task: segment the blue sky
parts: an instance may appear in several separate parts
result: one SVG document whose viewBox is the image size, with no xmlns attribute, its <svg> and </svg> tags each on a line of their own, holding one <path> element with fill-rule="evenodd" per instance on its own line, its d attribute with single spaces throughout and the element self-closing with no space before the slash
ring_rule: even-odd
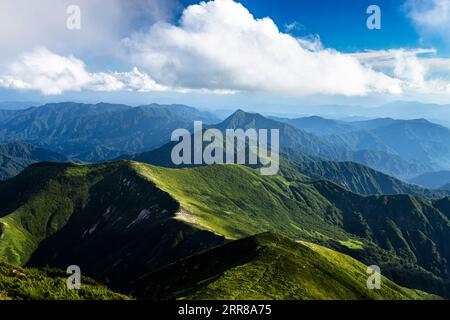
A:
<svg viewBox="0 0 450 320">
<path fill-rule="evenodd" d="M 397 0 L 288 0 L 268 1 L 264 0 L 240 0 L 255 16 L 260 18 L 268 16 L 274 20 L 281 30 L 285 30 L 285 26 L 295 22 L 302 26 L 292 33 L 298 36 L 306 36 L 312 34 L 319 35 L 324 45 L 345 52 L 353 52 L 368 49 L 374 50 L 401 47 L 416 47 L 421 46 L 419 35 L 405 13 L 403 6 L 404 1 Z M 373 31 L 366 28 L 366 9 L 373 4 L 379 5 L 382 11 L 382 29 Z M 441 48 L 442 43 L 436 42 L 428 44 Z M 195 3 L 195 1 L 183 1 L 184 6 Z"/>
<path fill-rule="evenodd" d="M 394 0 L 375 1 L 371 0 L 345 0 L 341 1 L 326 0 L 322 1 L 281 1 L 285 3 L 295 3 L 291 10 L 280 11 L 280 22 L 286 24 L 297 19 L 306 27 L 304 34 L 311 33 L 320 35 L 325 46 L 335 48 L 341 51 L 348 52 L 361 51 L 367 49 L 378 50 L 399 47 L 416 47 L 420 46 L 417 33 L 411 23 L 406 17 L 403 9 L 398 5 L 402 1 Z M 371 4 L 376 4 L 380 6 L 382 14 L 382 30 L 370 30 L 365 27 L 367 17 L 364 13 Z M 271 8 L 266 6 L 263 10 L 269 13 Z M 265 1 L 247 1 L 261 4 Z"/>
<path fill-rule="evenodd" d="M 107 7 L 101 0 L 79 0 L 81 30 L 67 30 L 65 23 L 67 19 L 66 7 L 75 1 L 63 0 L 40 0 L 31 4 L 24 0 L 4 0 L 0 6 L 0 46 L 7 49 L 0 53 L 0 101 L 35 101 L 39 102 L 69 100 L 96 102 L 100 100 L 133 104 L 156 102 L 165 103 L 183 103 L 216 108 L 255 106 L 262 104 L 294 105 L 299 104 L 377 104 L 394 100 L 413 100 L 442 103 L 450 101 L 450 0 L 253 0 L 219 0 L 201 3 L 189 0 L 110 0 Z M 374 4 L 381 8 L 381 30 L 370 30 L 366 27 L 367 7 Z M 40 16 L 44 18 L 37 24 L 32 23 Z"/>
</svg>

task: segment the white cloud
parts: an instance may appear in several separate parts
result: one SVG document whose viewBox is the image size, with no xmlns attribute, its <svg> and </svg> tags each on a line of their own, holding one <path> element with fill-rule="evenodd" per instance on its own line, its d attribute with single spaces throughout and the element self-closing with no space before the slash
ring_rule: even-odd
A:
<svg viewBox="0 0 450 320">
<path fill-rule="evenodd" d="M 0 76 L 0 87 L 18 89 L 37 90 L 47 95 L 54 95 L 63 93 L 65 91 L 78 91 L 82 90 L 105 91 L 162 91 L 168 88 L 158 84 L 154 81 L 146 74 L 141 72 L 136 68 L 129 72 L 116 72 L 108 73 L 102 72 L 96 73 L 92 73 L 86 70 L 85 64 L 80 60 L 71 55 L 67 57 L 58 55 L 45 48 L 41 47 L 24 54 L 16 61 L 9 66 Z"/>
<path fill-rule="evenodd" d="M 29 51 L 38 46 L 42 46 L 63 54 L 73 54 L 80 55 L 86 53 L 92 56 L 107 55 L 115 56 L 120 50 L 120 40 L 138 28 L 148 25 L 157 21 L 169 19 L 177 5 L 178 0 L 77 0 L 0 0 L 0 56 L 1 60 L 13 57 L 23 52 Z M 66 21 L 69 16 L 66 11 L 69 5 L 76 5 L 80 7 L 81 13 L 81 30 L 67 30 Z"/>
<path fill-rule="evenodd" d="M 437 52 L 433 49 L 412 49 L 408 50 L 404 49 L 396 49 L 392 50 L 370 51 L 352 54 L 350 55 L 374 68 L 383 70 L 391 73 L 396 77 L 408 83 L 406 84 L 422 87 L 425 82 L 425 78 L 428 72 L 427 66 L 419 60 L 418 55 L 429 54 L 434 54 Z"/>
<path fill-rule="evenodd" d="M 111 0 L 106 7 L 103 0 L 78 0 L 82 10 L 82 29 L 80 33 L 69 31 L 65 28 L 66 8 L 71 0 L 42 0 L 38 3 L 22 0 L 6 0 L 0 3 L 0 87 L 18 89 L 37 90 L 45 94 L 60 94 L 66 91 L 165 91 L 231 94 L 238 92 L 260 92 L 290 96 L 323 95 L 363 96 L 373 93 L 397 94 L 415 91 L 429 93 L 450 93 L 450 59 L 436 58 L 436 49 L 403 49 L 372 51 L 348 54 L 324 48 L 318 36 L 296 38 L 279 30 L 270 18 L 257 19 L 242 5 L 231 0 L 216 0 L 186 7 L 177 25 L 166 22 L 178 0 L 139 0 L 133 1 Z M 119 51 L 125 64 L 131 64 L 129 72 L 91 72 L 79 57 L 89 57 L 90 63 L 101 55 L 116 62 Z M 446 15 L 431 9 L 416 21 L 434 20 L 445 21 Z M 410 15 L 425 9 L 411 6 L 417 1 L 409 0 Z M 439 4 L 443 0 L 433 0 L 433 4 Z M 296 24 L 291 24 L 287 29 L 295 28 Z M 33 25 L 42 16 L 47 17 Z M 441 4 L 439 8 L 448 9 Z"/>
<path fill-rule="evenodd" d="M 430 72 L 441 73 L 449 75 L 450 73 L 450 59 L 448 58 L 429 58 L 427 59 L 420 59 L 421 63 L 425 64 L 430 71 Z"/>
<path fill-rule="evenodd" d="M 385 69 L 394 68 L 399 59 L 411 57 L 417 58 L 420 63 L 426 68 L 428 74 L 434 74 L 439 73 L 446 74 L 450 74 L 450 58 L 436 58 L 437 50 L 433 49 L 426 49 L 421 48 L 417 49 L 398 49 L 370 51 L 372 50 L 350 54 L 363 63 L 368 64 L 377 69 Z"/>
<path fill-rule="evenodd" d="M 438 53 L 435 49 L 394 49 L 392 50 L 369 51 L 352 54 L 352 56 L 364 63 L 402 80 L 403 86 L 407 91 L 415 90 L 425 93 L 449 93 L 448 89 L 450 85 L 450 80 L 448 76 L 450 72 L 450 59 L 440 58 L 433 57 Z"/>
<path fill-rule="evenodd" d="M 404 54 L 413 55 L 435 54 L 438 52 L 432 48 L 430 49 L 419 48 L 415 49 L 402 49 L 380 50 L 368 50 L 363 52 L 359 52 L 350 54 L 359 60 L 365 62 L 370 62 L 371 64 L 378 63 L 381 65 L 384 61 L 390 61 L 398 56 L 399 52 L 403 52 Z"/>
<path fill-rule="evenodd" d="M 404 79 L 415 85 L 422 88 L 425 84 L 425 77 L 428 70 L 425 65 L 420 62 L 416 55 L 404 54 L 402 51 L 397 52 L 395 67 L 394 69 L 394 73 L 399 79 Z"/>
<path fill-rule="evenodd" d="M 178 25 L 159 23 L 152 26 L 147 32 L 137 33 L 124 40 L 135 64 L 145 69 L 155 80 L 168 86 L 196 89 L 243 91 L 257 91 L 295 95 L 321 94 L 358 95 L 364 95 L 373 92 L 401 93 L 401 81 L 374 70 L 362 64 L 355 58 L 330 49 L 324 49 L 314 40 L 300 40 L 281 32 L 270 18 L 255 19 L 245 7 L 231 0 L 217 0 L 189 6 L 184 11 Z"/>
<path fill-rule="evenodd" d="M 138 70 L 135 66 L 130 72 L 95 73 L 91 74 L 92 78 L 91 89 L 97 91 L 137 91 L 141 92 L 164 91 L 170 89 L 162 85 L 158 84 L 146 74 Z"/>
<path fill-rule="evenodd" d="M 449 40 L 450 24 L 450 0 L 430 0 L 426 1 L 420 0 L 407 0 L 404 7 L 408 10 L 408 15 L 416 26 L 419 32 L 423 35 L 429 34 L 434 35 L 443 36 L 445 40 Z"/>
</svg>

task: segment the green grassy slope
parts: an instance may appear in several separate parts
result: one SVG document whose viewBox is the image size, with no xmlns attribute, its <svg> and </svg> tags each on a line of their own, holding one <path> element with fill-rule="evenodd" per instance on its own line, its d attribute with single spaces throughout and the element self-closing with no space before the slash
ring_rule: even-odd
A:
<svg viewBox="0 0 450 320">
<path fill-rule="evenodd" d="M 339 248 L 339 250 L 350 254 L 360 260 L 369 263 L 376 261 L 397 283 L 423 289 L 428 292 L 436 292 L 447 297 L 450 295 L 449 264 L 450 250 L 448 246 L 450 239 L 450 210 L 448 198 L 433 201 L 407 195 L 377 196 L 363 197 L 359 195 L 350 193 L 335 185 L 317 181 L 314 186 L 324 196 L 332 202 L 341 213 L 342 227 L 348 232 L 363 239 L 365 244 L 365 250 L 355 250 L 349 251 L 345 248 Z M 379 252 L 375 247 L 384 250 Z"/>
<path fill-rule="evenodd" d="M 0 259 L 15 265 L 50 266 L 64 269 L 74 263 L 80 266 L 84 273 L 101 281 L 111 281 L 115 287 L 123 288 L 130 279 L 183 257 L 223 243 L 224 239 L 211 233 L 194 228 L 184 222 L 173 219 L 179 206 L 175 200 L 138 175 L 126 162 L 112 164 L 83 166 L 72 164 L 38 164 L 30 167 L 17 177 L 0 184 Z"/>
<path fill-rule="evenodd" d="M 280 174 L 289 178 L 293 176 L 305 175 L 313 179 L 328 179 L 338 184 L 351 191 L 364 195 L 403 194 L 407 194 L 434 199 L 440 198 L 449 195 L 449 191 L 428 189 L 408 183 L 362 164 L 360 164 L 365 162 L 354 160 L 358 162 L 344 161 L 325 161 L 317 157 L 309 156 L 297 145 L 295 149 L 280 147 Z M 173 148 L 177 143 L 171 142 L 160 148 L 145 152 L 132 155 L 123 155 L 117 160 L 131 160 L 168 168 L 195 167 L 195 165 L 184 165 L 178 166 L 174 165 L 171 159 L 171 152 Z M 390 161 L 387 159 L 379 159 L 379 163 Z M 366 156 L 371 152 L 367 151 Z M 204 148 L 207 144 L 208 143 L 204 143 Z"/>
<path fill-rule="evenodd" d="M 134 162 L 133 165 L 139 173 L 156 183 L 157 187 L 171 194 L 180 204 L 186 215 L 178 217 L 192 222 L 196 225 L 225 236 L 232 239 L 236 239 L 262 232 L 274 230 L 296 238 L 315 239 L 321 239 L 332 238 L 346 240 L 350 236 L 331 224 L 335 212 L 331 203 L 318 192 L 312 185 L 304 184 L 292 184 L 284 178 L 279 176 L 261 176 L 257 170 L 237 165 L 218 165 L 186 169 L 167 169 Z"/>
<path fill-rule="evenodd" d="M 75 262 L 82 267 L 83 273 L 100 281 L 110 281 L 113 287 L 127 291 L 132 280 L 180 259 L 224 243 L 224 238 L 237 239 L 268 231 L 278 232 L 293 239 L 317 243 L 345 252 L 367 264 L 376 264 L 382 266 L 383 274 L 402 284 L 449 297 L 448 271 L 450 231 L 450 207 L 446 201 L 431 201 L 409 196 L 364 197 L 350 192 L 329 181 L 303 182 L 278 176 L 260 176 L 258 170 L 236 165 L 222 165 L 184 169 L 167 169 L 139 163 L 122 161 L 102 165 L 46 164 L 33 165 L 17 177 L 0 184 L 0 258 L 17 265 L 42 266 L 48 265 L 63 269 Z"/>
<path fill-rule="evenodd" d="M 127 296 L 116 293 L 104 286 L 86 277 L 82 277 L 81 282 L 81 288 L 78 290 L 69 290 L 66 285 L 67 275 L 62 271 L 54 269 L 49 269 L 41 270 L 15 267 L 5 263 L 0 262 L 0 300 L 129 300 Z"/>
<path fill-rule="evenodd" d="M 369 264 L 381 265 L 387 273 L 402 284 L 420 288 L 446 296 L 450 295 L 449 266 L 450 251 L 447 244 L 450 239 L 450 209 L 439 201 L 433 201 L 406 195 L 365 197 L 348 191 L 329 181 L 303 182 L 293 180 L 289 181 L 282 177 L 262 177 L 254 170 L 240 166 L 213 166 L 181 170 L 161 168 L 135 163 L 137 170 L 156 183 L 158 187 L 170 193 L 190 215 L 188 220 L 200 226 L 234 239 L 266 231 L 276 231 L 295 239 L 300 239 L 325 245 L 345 252 Z"/>
<path fill-rule="evenodd" d="M 367 288 L 367 266 L 341 253 L 310 243 L 299 243 L 274 233 L 265 233 L 248 238 L 242 239 L 180 261 L 165 268 L 140 278 L 136 284 L 137 288 L 134 292 L 137 296 L 149 299 L 173 298 L 180 299 L 292 299 L 296 300 L 317 299 L 387 299 L 391 300 L 404 299 L 432 299 L 437 297 L 418 291 L 403 288 L 383 277 L 380 290 L 371 290 Z"/>
</svg>

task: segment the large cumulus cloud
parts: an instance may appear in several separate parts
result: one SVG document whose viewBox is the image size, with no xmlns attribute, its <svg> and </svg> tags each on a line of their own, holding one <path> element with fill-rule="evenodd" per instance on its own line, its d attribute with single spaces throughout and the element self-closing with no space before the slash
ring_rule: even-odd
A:
<svg viewBox="0 0 450 320">
<path fill-rule="evenodd" d="M 160 23 L 154 24 L 147 32 L 135 33 L 124 41 L 134 62 L 142 67 L 158 81 L 166 85 L 196 89 L 259 91 L 280 93 L 292 95 L 323 94 L 362 95 L 372 92 L 400 93 L 401 89 L 400 81 L 375 71 L 361 63 L 355 58 L 330 49 L 324 49 L 305 39 L 300 40 L 281 32 L 270 18 L 257 19 L 242 5 L 231 0 L 218 0 L 192 5 L 185 9 L 178 24 Z"/>
</svg>

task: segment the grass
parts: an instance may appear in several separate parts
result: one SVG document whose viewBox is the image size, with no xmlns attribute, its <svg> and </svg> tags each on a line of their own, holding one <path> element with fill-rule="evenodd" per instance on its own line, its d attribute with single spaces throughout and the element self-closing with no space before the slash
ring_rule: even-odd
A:
<svg viewBox="0 0 450 320">
<path fill-rule="evenodd" d="M 125 292 L 130 290 L 129 283 L 141 274 L 161 267 L 178 259 L 221 244 L 225 238 L 200 230 L 174 218 L 179 205 L 173 198 L 137 173 L 127 161 L 97 165 L 55 164 L 41 164 L 32 166 L 17 177 L 0 185 L 0 260 L 16 266 L 44 267 L 49 266 L 64 269 L 69 265 L 76 264 L 82 268 L 84 274 L 108 284 L 113 288 Z"/>
<path fill-rule="evenodd" d="M 448 219 L 433 206 L 445 209 L 447 204 L 405 196 L 386 196 L 364 197 L 349 192 L 330 182 L 324 181 L 313 182 L 289 180 L 280 176 L 261 176 L 258 170 L 236 165 L 220 165 L 183 169 L 168 169 L 135 162 L 120 161 L 106 164 L 90 165 L 62 164 L 43 164 L 33 165 L 15 178 L 0 184 L 0 259 L 17 266 L 41 266 L 50 265 L 64 269 L 77 256 L 77 262 L 90 276 L 102 281 L 107 278 L 115 288 L 129 290 L 136 278 L 184 258 L 222 244 L 222 235 L 234 240 L 269 231 L 279 233 L 292 239 L 322 244 L 353 256 L 366 263 L 380 265 L 387 275 L 406 284 L 448 297 L 447 285 L 439 276 L 445 272 L 445 251 L 440 248 L 446 242 Z M 262 261 L 253 268 L 259 271 Z"/>
<path fill-rule="evenodd" d="M 364 246 L 363 242 L 354 240 L 348 240 L 344 241 L 339 241 L 339 245 L 340 244 L 350 249 L 357 250 L 364 250 Z"/>
<path fill-rule="evenodd" d="M 180 203 L 183 209 L 194 216 L 197 225 L 206 229 L 223 235 L 231 239 L 236 239 L 267 231 L 277 231 L 295 238 L 315 239 L 329 237 L 345 240 L 350 236 L 326 221 L 328 213 L 333 210 L 333 205 L 324 198 L 310 185 L 293 185 L 282 176 L 261 176 L 257 170 L 237 165 L 220 165 L 186 169 L 167 169 L 139 163 L 132 163 L 137 171 L 152 181 L 161 189 L 169 193 Z"/>
<path fill-rule="evenodd" d="M 215 249 L 193 256 L 148 275 L 140 280 L 135 294 L 148 299 L 163 298 L 189 299 L 252 300 L 280 299 L 287 300 L 383 300 L 439 299 L 439 297 L 421 292 L 400 287 L 383 276 L 381 290 L 371 290 L 367 288 L 367 267 L 353 258 L 326 248 L 306 242 L 299 243 L 274 233 L 265 233 L 236 241 Z"/>
<path fill-rule="evenodd" d="M 40 270 L 14 267 L 5 263 L 0 263 L 0 300 L 126 300 L 131 299 L 124 295 L 113 292 L 105 286 L 98 283 L 88 278 L 83 277 L 81 280 L 81 288 L 78 290 L 69 290 L 66 285 L 67 275 L 63 271 L 52 269 Z"/>
<path fill-rule="evenodd" d="M 6 195 L 1 198 L 1 202 L 7 201 L 13 192 L 24 196 L 16 202 L 10 202 L 4 205 L 0 204 L 0 229 L 2 240 L 0 244 L 0 258 L 14 265 L 24 265 L 34 251 L 43 240 L 51 236 L 64 227 L 77 207 L 82 206 L 87 200 L 89 196 L 89 187 L 95 184 L 102 177 L 102 173 L 107 170 L 106 166 L 91 167 L 87 166 L 41 164 L 36 166 L 41 170 L 28 170 L 15 179 L 9 181 L 0 186 L 0 192 Z"/>
</svg>

